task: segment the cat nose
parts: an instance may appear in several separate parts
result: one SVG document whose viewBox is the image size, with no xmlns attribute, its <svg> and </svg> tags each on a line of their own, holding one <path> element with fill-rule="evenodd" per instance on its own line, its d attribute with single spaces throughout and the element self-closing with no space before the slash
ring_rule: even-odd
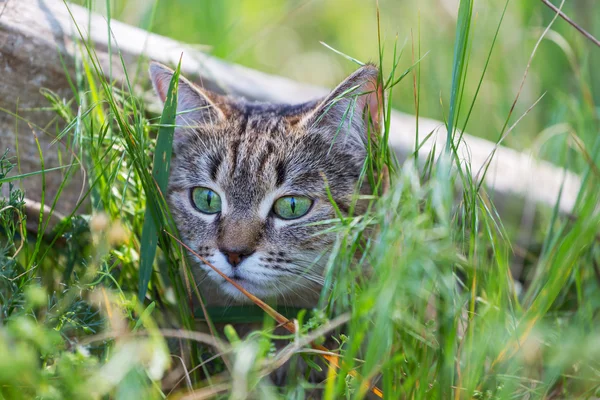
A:
<svg viewBox="0 0 600 400">
<path fill-rule="evenodd" d="M 227 249 L 223 248 L 219 250 L 227 257 L 228 261 L 232 267 L 236 267 L 246 258 L 253 254 L 255 250 L 245 249 Z"/>
</svg>

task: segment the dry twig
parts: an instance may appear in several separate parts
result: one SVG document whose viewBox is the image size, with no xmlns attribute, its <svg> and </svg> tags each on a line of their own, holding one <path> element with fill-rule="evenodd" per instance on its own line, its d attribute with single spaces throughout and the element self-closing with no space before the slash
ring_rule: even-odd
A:
<svg viewBox="0 0 600 400">
<path fill-rule="evenodd" d="M 572 26 L 579 32 L 597 46 L 600 47 L 600 41 L 592 35 L 577 24 L 565 14 L 557 7 L 548 0 L 541 0 L 543 4 L 544 4 L 555 12 L 563 19 Z"/>
</svg>

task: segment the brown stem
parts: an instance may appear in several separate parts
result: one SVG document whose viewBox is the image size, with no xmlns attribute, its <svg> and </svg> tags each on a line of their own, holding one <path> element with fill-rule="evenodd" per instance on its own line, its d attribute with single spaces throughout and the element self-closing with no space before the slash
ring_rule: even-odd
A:
<svg viewBox="0 0 600 400">
<path fill-rule="evenodd" d="M 584 36 L 592 42 L 597 46 L 600 47 L 600 41 L 592 35 L 577 24 L 572 20 L 558 8 L 548 0 L 541 0 L 543 3 L 555 12 L 568 23 L 572 26 Z"/>
</svg>

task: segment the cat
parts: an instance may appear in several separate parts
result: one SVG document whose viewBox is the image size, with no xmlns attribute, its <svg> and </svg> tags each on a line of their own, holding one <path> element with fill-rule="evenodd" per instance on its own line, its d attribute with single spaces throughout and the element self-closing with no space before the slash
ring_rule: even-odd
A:
<svg viewBox="0 0 600 400">
<path fill-rule="evenodd" d="M 221 95 L 201 88 L 184 77 L 179 78 L 177 113 L 167 200 L 182 240 L 193 250 L 245 289 L 259 298 L 287 306 L 311 308 L 317 304 L 324 281 L 323 272 L 336 234 L 323 234 L 324 226 L 316 223 L 336 218 L 335 209 L 328 196 L 328 189 L 338 209 L 347 214 L 357 192 L 370 193 L 368 184 L 357 187 L 366 156 L 368 140 L 376 135 L 369 125 L 369 121 L 377 125 L 381 92 L 378 83 L 378 69 L 368 63 L 350 75 L 325 98 L 297 105 L 259 103 Z M 249 303 L 248 298 L 194 255 L 190 254 L 196 283 L 209 305 L 218 306 Z M 154 61 L 150 67 L 150 75 L 155 91 L 164 103 L 174 71 Z M 360 201 L 353 211 L 355 215 L 363 212 L 364 207 Z"/>
<path fill-rule="evenodd" d="M 181 76 L 178 83 L 177 113 L 167 200 L 182 240 L 196 253 L 249 292 L 265 301 L 288 307 L 315 308 L 324 285 L 324 271 L 336 233 L 323 233 L 324 225 L 314 224 L 337 218 L 335 206 L 344 214 L 358 215 L 365 211 L 365 201 L 357 201 L 356 193 L 372 194 L 367 179 L 359 185 L 369 145 L 376 146 L 381 88 L 378 82 L 379 70 L 368 63 L 349 76 L 324 98 L 297 105 L 259 103 L 225 96 L 205 90 Z M 208 306 L 240 305 L 250 303 L 248 298 L 190 251 L 194 279 Z M 158 63 L 151 63 L 150 75 L 156 93 L 164 103 L 174 71 Z M 271 381 L 277 385 L 286 384 L 290 362 L 271 373 Z M 241 338 L 262 326 L 257 323 L 238 323 L 233 326 Z M 308 366 L 298 357 L 294 362 L 302 376 Z M 325 377 L 311 369 L 311 381 L 320 383 Z M 186 359 L 185 344 L 179 343 L 177 351 Z M 286 344 L 275 341 L 276 347 L 281 348 Z M 184 371 L 172 371 L 177 378 Z M 277 334 L 285 334 L 280 327 Z M 202 324 L 197 329 L 206 330 Z"/>
</svg>

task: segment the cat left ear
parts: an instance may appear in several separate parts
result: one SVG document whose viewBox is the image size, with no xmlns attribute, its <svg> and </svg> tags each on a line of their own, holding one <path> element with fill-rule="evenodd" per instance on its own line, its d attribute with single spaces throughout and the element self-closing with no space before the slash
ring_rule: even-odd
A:
<svg viewBox="0 0 600 400">
<path fill-rule="evenodd" d="M 193 126 L 206 123 L 213 124 L 226 118 L 223 111 L 217 103 L 218 95 L 211 93 L 200 88 L 182 76 L 180 74 L 177 101 L 178 99 L 176 124 L 179 126 Z M 155 91 L 164 104 L 168 93 L 170 82 L 174 74 L 173 70 L 157 62 L 152 62 L 149 69 L 150 75 Z"/>
<path fill-rule="evenodd" d="M 368 125 L 370 120 L 374 129 L 373 136 L 377 135 L 379 131 L 379 108 L 382 103 L 383 92 L 378 80 L 379 70 L 373 65 L 367 64 L 356 71 L 340 84 L 324 99 L 317 103 L 316 107 L 301 118 L 300 123 L 308 127 L 321 128 L 317 130 L 330 137 L 328 139 L 341 142 L 344 146 L 354 149 L 359 148 L 363 150 L 368 139 Z"/>
</svg>

